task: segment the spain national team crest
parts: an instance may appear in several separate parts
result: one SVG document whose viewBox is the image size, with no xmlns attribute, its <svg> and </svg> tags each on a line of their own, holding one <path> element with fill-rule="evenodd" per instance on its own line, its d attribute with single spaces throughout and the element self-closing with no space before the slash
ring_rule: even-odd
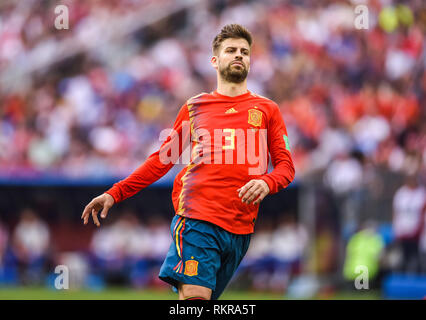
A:
<svg viewBox="0 0 426 320">
<path fill-rule="evenodd" d="M 198 274 L 198 261 L 194 260 L 187 260 L 185 263 L 185 269 L 184 274 L 190 276 L 194 276 Z"/>
<path fill-rule="evenodd" d="M 254 109 L 249 109 L 248 112 L 248 123 L 254 126 L 260 127 L 262 123 L 262 113 L 260 110 Z"/>
</svg>

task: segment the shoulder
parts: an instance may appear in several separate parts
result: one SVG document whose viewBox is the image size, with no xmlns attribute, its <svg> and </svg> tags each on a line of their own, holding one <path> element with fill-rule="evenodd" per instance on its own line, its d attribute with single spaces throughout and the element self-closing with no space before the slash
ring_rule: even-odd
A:
<svg viewBox="0 0 426 320">
<path fill-rule="evenodd" d="M 194 96 L 193 96 L 186 101 L 186 105 L 188 105 L 199 102 L 204 99 L 208 99 L 211 95 L 211 94 L 205 92 L 201 92 L 203 93 L 198 94 Z"/>
<path fill-rule="evenodd" d="M 279 109 L 279 107 L 277 103 L 270 99 L 264 96 L 251 92 L 251 97 L 255 102 L 260 103 L 264 106 L 272 111 L 280 110 Z"/>
<path fill-rule="evenodd" d="M 273 102 L 272 100 L 266 97 L 256 93 L 252 92 L 251 93 L 250 91 L 251 95 L 252 98 L 256 98 L 262 100 Z"/>
<path fill-rule="evenodd" d="M 266 97 L 253 93 L 251 93 L 252 98 L 251 102 L 255 105 L 257 105 L 264 113 L 268 122 L 272 120 L 273 122 L 277 119 L 282 117 L 281 111 L 277 103 L 270 99 Z"/>
</svg>

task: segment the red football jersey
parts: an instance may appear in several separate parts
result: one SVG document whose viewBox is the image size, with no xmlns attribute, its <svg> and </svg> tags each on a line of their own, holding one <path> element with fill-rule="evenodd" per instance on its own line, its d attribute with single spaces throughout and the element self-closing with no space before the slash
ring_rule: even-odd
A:
<svg viewBox="0 0 426 320">
<path fill-rule="evenodd" d="M 254 232 L 254 224 L 258 213 L 259 205 L 242 203 L 237 190 L 252 179 L 262 179 L 268 184 L 271 194 L 275 193 L 289 185 L 294 178 L 295 172 L 288 141 L 286 128 L 278 106 L 273 101 L 250 92 L 234 97 L 224 96 L 215 91 L 211 93 L 203 93 L 188 100 L 180 110 L 172 131 L 158 151 L 153 154 L 127 178 L 117 183 L 107 191 L 117 202 L 123 201 L 159 179 L 169 171 L 173 165 L 180 161 L 188 165 L 175 177 L 172 196 L 175 213 L 186 217 L 208 221 L 230 232 L 237 234 L 246 234 Z M 274 169 L 267 174 L 267 166 L 270 156 Z"/>
</svg>

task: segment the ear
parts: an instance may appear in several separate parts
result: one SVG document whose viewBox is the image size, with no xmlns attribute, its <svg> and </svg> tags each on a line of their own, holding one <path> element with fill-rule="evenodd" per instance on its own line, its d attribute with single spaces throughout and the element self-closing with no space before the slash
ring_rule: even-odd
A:
<svg viewBox="0 0 426 320">
<path fill-rule="evenodd" d="M 216 56 L 212 56 L 211 61 L 210 61 L 212 66 L 213 66 L 214 69 L 218 69 L 218 57 Z"/>
</svg>

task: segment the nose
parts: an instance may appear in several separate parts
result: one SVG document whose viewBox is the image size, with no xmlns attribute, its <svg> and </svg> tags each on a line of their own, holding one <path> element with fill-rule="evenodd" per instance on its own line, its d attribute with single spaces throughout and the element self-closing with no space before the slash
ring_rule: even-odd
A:
<svg viewBox="0 0 426 320">
<path fill-rule="evenodd" d="M 243 56 L 242 58 L 242 54 L 241 51 L 237 51 L 235 58 L 236 59 L 242 60 Z"/>
<path fill-rule="evenodd" d="M 243 57 L 242 56 L 237 54 L 234 59 L 234 61 L 241 62 L 242 64 Z"/>
</svg>

